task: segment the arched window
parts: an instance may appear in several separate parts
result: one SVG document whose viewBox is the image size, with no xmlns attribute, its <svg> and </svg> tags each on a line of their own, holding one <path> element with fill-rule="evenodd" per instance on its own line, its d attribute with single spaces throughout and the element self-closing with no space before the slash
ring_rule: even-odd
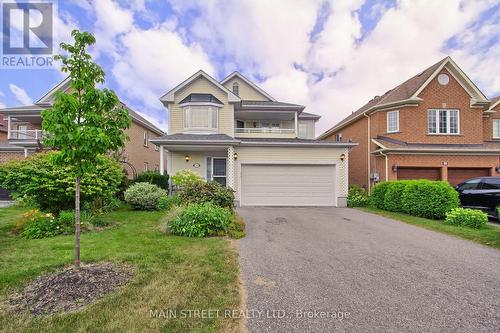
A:
<svg viewBox="0 0 500 333">
<path fill-rule="evenodd" d="M 239 96 L 239 86 L 237 82 L 235 82 L 234 81 L 232 90 L 235 95 Z"/>
</svg>

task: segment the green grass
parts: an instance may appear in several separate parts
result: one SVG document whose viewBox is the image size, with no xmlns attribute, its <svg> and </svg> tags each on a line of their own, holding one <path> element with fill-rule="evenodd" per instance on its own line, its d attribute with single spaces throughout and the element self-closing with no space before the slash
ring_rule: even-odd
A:
<svg viewBox="0 0 500 333">
<path fill-rule="evenodd" d="M 447 225 L 440 221 L 417 217 L 402 213 L 392 212 L 386 211 L 371 207 L 360 207 L 359 209 L 363 211 L 372 213 L 397 220 L 410 224 L 420 226 L 432 230 L 448 234 L 476 242 L 481 244 L 500 249 L 500 227 L 488 225 L 481 229 L 475 229 L 458 226 Z"/>
<path fill-rule="evenodd" d="M 109 229 L 99 232 L 83 233 L 81 240 L 83 262 L 123 262 L 135 267 L 135 275 L 131 283 L 108 295 L 78 312 L 35 318 L 26 313 L 13 312 L 4 302 L 8 295 L 20 289 L 41 274 L 54 271 L 72 263 L 73 236 L 60 236 L 37 240 L 25 240 L 11 233 L 12 228 L 25 209 L 19 208 L 2 208 L 0 212 L 0 327 L 2 332 L 185 332 L 212 332 L 237 330 L 239 323 L 236 319 L 215 318 L 209 319 L 151 318 L 149 309 L 214 309 L 219 310 L 239 308 L 238 261 L 236 252 L 228 240 L 217 238 L 192 239 L 162 234 L 159 229 L 160 212 L 146 212 L 121 210 L 107 214 L 104 218 L 116 224 Z"/>
</svg>

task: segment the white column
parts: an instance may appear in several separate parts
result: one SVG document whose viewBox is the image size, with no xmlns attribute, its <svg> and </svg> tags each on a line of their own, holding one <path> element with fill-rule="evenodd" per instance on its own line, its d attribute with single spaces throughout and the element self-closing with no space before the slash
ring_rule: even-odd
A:
<svg viewBox="0 0 500 333">
<path fill-rule="evenodd" d="M 234 182 L 235 166 L 234 155 L 235 151 L 233 146 L 229 146 L 227 150 L 227 166 L 226 183 L 227 187 L 229 187 L 233 189 L 235 188 Z"/>
<path fill-rule="evenodd" d="M 11 137 L 11 117 L 9 114 L 8 119 L 8 139 L 12 138 Z"/>
<path fill-rule="evenodd" d="M 28 156 L 28 148 L 24 148 L 24 157 L 27 158 Z"/>
<path fill-rule="evenodd" d="M 164 146 L 162 145 L 161 144 L 159 148 L 160 154 L 160 174 L 163 175 L 164 173 Z"/>
<path fill-rule="evenodd" d="M 297 139 L 298 135 L 298 114 L 297 112 L 293 113 L 295 114 L 295 136 Z"/>
</svg>

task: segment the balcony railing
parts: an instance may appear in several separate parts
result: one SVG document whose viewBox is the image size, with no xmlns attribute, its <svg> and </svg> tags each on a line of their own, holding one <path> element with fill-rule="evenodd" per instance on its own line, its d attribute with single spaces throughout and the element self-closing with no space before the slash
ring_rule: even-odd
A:
<svg viewBox="0 0 500 333">
<path fill-rule="evenodd" d="M 46 133 L 42 130 L 10 130 L 8 133 L 8 139 L 13 140 L 35 140 L 42 139 L 46 137 Z"/>
<path fill-rule="evenodd" d="M 236 133 L 266 133 L 287 134 L 293 134 L 295 133 L 295 129 L 283 128 L 236 128 Z"/>
</svg>

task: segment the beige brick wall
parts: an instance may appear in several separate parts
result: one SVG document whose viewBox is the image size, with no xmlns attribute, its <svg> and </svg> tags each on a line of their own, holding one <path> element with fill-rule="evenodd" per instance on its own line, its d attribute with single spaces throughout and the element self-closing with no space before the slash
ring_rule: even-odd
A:
<svg viewBox="0 0 500 333">
<path fill-rule="evenodd" d="M 125 145 L 125 149 L 123 153 L 123 156 L 125 160 L 133 165 L 138 173 L 144 172 L 144 162 L 148 163 L 149 170 L 155 170 L 156 166 L 159 170 L 160 160 L 160 155 L 159 151 L 155 149 L 155 145 L 148 142 L 148 146 L 144 146 L 143 139 L 144 131 L 148 131 L 149 139 L 158 136 L 158 135 L 143 127 L 135 122 L 133 122 L 130 128 L 126 132 L 129 138 Z M 124 167 L 127 171 L 128 167 L 124 165 Z M 163 157 L 166 159 L 166 152 Z M 166 161 L 164 166 L 166 170 Z M 130 171 L 129 174 L 131 176 Z"/>
</svg>

